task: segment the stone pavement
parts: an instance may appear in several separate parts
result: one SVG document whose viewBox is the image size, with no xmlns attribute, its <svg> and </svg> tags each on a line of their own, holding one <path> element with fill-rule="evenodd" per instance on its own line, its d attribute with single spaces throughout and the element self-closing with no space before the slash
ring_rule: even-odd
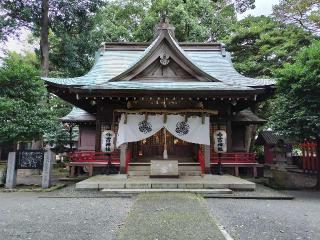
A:
<svg viewBox="0 0 320 240">
<path fill-rule="evenodd" d="M 202 176 L 182 176 L 178 178 L 150 178 L 147 176 L 136 176 L 128 177 L 124 174 L 118 174 L 116 175 L 98 175 L 77 183 L 76 186 L 77 190 L 90 189 L 97 190 L 106 188 L 107 189 L 119 189 L 123 188 L 130 189 L 146 189 L 144 188 L 153 189 L 222 189 L 243 190 L 255 190 L 255 183 L 236 177 L 229 175 L 215 175 L 209 174 Z"/>
<path fill-rule="evenodd" d="M 209 214 L 204 202 L 203 198 L 193 194 L 179 193 L 148 193 L 139 195 L 124 224 L 119 231 L 117 235 L 117 240 L 143 240 L 147 239 L 158 240 L 187 240 L 191 239 L 204 240 L 220 240 L 225 239 L 218 227 L 214 219 Z"/>
<path fill-rule="evenodd" d="M 219 223 L 223 225 L 229 234 L 236 240 L 250 239 L 269 240 L 301 240 L 307 239 L 316 240 L 320 239 L 320 191 L 286 191 L 281 193 L 287 193 L 293 196 L 294 200 L 271 200 L 241 199 L 205 199 L 212 215 L 216 218 Z M 268 194 L 266 191 L 264 194 Z"/>
</svg>

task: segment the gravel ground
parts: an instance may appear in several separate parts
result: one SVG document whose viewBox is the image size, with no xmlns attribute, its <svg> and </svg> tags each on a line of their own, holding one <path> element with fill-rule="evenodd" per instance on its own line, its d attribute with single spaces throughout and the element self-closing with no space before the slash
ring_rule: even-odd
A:
<svg viewBox="0 0 320 240">
<path fill-rule="evenodd" d="M 228 233 L 235 239 L 242 239 L 240 240 L 251 239 L 267 240 L 274 239 L 286 239 L 290 240 L 299 239 L 312 239 L 316 240 L 320 239 L 320 192 L 304 191 L 288 191 L 284 192 L 295 197 L 295 200 L 264 200 L 220 199 L 206 199 L 209 208 L 212 214 L 217 220 L 221 224 L 225 227 Z"/>
<path fill-rule="evenodd" d="M 33 193 L 0 193 L 0 239 L 9 240 L 25 240 L 29 239 L 40 240 L 75 240 L 87 239 L 102 240 L 115 239 L 118 228 L 124 220 L 133 202 L 133 199 L 115 198 L 76 198 L 72 199 L 64 198 L 38 198 L 39 194 Z"/>
<path fill-rule="evenodd" d="M 203 199 L 193 194 L 173 193 L 150 193 L 146 194 L 140 194 L 131 211 L 127 219 L 125 224 L 121 229 L 118 235 L 118 240 L 191 240 L 195 239 L 200 240 L 220 240 L 224 239 L 214 220 L 209 214 Z"/>
</svg>

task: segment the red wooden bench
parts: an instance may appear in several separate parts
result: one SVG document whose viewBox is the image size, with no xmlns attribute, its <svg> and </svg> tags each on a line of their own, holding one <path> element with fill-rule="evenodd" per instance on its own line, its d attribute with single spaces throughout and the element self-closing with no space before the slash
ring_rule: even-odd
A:
<svg viewBox="0 0 320 240">
<path fill-rule="evenodd" d="M 263 164 L 259 164 L 256 160 L 256 156 L 255 153 L 244 153 L 240 152 L 238 153 L 221 153 L 221 163 L 222 167 L 229 168 L 234 168 L 234 170 L 235 176 L 239 176 L 239 168 L 243 167 L 244 168 L 252 168 L 253 172 L 253 177 L 257 177 L 258 173 L 257 172 L 257 168 L 259 168 L 263 167 Z M 211 165 L 218 165 L 219 161 L 219 154 L 217 153 L 212 153 L 211 156 L 211 160 L 210 158 Z"/>
<path fill-rule="evenodd" d="M 69 177 L 74 177 L 75 173 L 76 167 L 81 167 L 86 168 L 87 171 L 89 176 L 93 176 L 93 171 L 94 167 L 106 167 L 108 164 L 109 158 L 109 154 L 104 152 L 84 151 L 77 151 L 75 152 L 69 153 L 69 156 L 70 162 L 65 165 L 69 167 Z M 120 165 L 120 155 L 119 151 L 114 151 L 110 156 L 111 164 L 118 166 Z"/>
</svg>

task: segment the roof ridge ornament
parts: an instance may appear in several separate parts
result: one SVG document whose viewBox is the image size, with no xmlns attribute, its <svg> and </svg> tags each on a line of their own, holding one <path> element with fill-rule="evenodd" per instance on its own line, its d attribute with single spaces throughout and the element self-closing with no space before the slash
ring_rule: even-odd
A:
<svg viewBox="0 0 320 240">
<path fill-rule="evenodd" d="M 170 24 L 169 19 L 167 16 L 167 15 L 166 11 L 165 11 L 161 13 L 160 21 L 155 27 L 155 37 L 159 36 L 162 31 L 168 31 L 173 38 L 175 38 L 175 27 Z"/>
</svg>

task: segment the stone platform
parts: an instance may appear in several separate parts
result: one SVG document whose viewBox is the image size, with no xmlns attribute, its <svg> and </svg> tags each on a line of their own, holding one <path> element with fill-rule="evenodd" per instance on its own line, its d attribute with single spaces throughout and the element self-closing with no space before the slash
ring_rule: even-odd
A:
<svg viewBox="0 0 320 240">
<path fill-rule="evenodd" d="M 182 176 L 178 178 L 174 179 L 170 178 L 152 178 L 140 176 L 128 176 L 124 174 L 119 174 L 115 175 L 98 175 L 77 183 L 75 188 L 78 190 L 88 190 L 117 189 L 167 189 L 165 190 L 172 189 L 229 189 L 241 191 L 255 190 L 255 183 L 236 177 L 229 175 L 221 175 L 223 176 L 209 174 L 201 176 Z"/>
</svg>

